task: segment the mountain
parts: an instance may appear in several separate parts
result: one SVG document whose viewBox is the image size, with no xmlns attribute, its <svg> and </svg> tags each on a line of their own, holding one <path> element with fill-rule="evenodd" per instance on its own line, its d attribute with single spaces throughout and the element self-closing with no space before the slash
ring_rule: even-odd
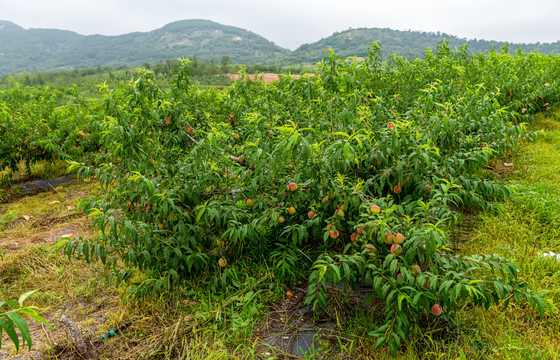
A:
<svg viewBox="0 0 560 360">
<path fill-rule="evenodd" d="M 492 46 L 498 50 L 505 44 L 513 51 L 520 47 L 526 52 L 535 51 L 547 54 L 551 52 L 560 53 L 560 41 L 546 44 L 521 44 L 482 40 L 469 40 L 443 33 L 392 30 L 385 28 L 358 28 L 335 33 L 312 44 L 304 44 L 284 57 L 285 61 L 298 63 L 305 62 L 318 62 L 325 56 L 325 50 L 329 48 L 334 49 L 335 53 L 343 58 L 351 56 L 363 57 L 367 55 L 370 42 L 380 41 L 382 48 L 382 55 L 386 57 L 392 54 L 403 56 L 410 60 L 416 58 L 423 58 L 426 48 L 435 49 L 440 41 L 448 39 L 448 45 L 451 49 L 459 48 L 466 43 L 470 52 L 489 51 Z"/>
<path fill-rule="evenodd" d="M 184 20 L 169 24 L 159 29 L 148 32 L 138 32 L 115 36 L 90 35 L 86 36 L 69 31 L 50 29 L 32 29 L 26 30 L 11 22 L 0 21 L 0 74 L 28 71 L 52 71 L 77 68 L 89 68 L 99 66 L 140 65 L 147 62 L 152 64 L 167 59 L 196 56 L 201 60 L 219 62 L 223 56 L 228 56 L 233 63 L 261 63 L 289 53 L 289 50 L 277 46 L 272 42 L 252 32 L 236 27 L 223 25 L 207 20 Z"/>
<path fill-rule="evenodd" d="M 70 31 L 51 29 L 25 29 L 13 23 L 0 20 L 0 75 L 25 71 L 31 72 L 42 71 L 47 72 L 60 70 L 101 66 L 137 66 L 147 63 L 154 64 L 167 59 L 196 56 L 199 60 L 219 62 L 226 55 L 233 63 L 244 64 L 280 63 L 287 64 L 312 63 L 320 61 L 325 55 L 325 50 L 332 47 L 340 57 L 366 56 L 370 42 L 380 41 L 384 58 L 394 53 L 410 59 L 423 57 L 427 47 L 435 49 L 439 42 L 447 38 L 451 49 L 467 44 L 470 52 L 487 51 L 493 46 L 499 50 L 502 46 L 501 42 L 482 40 L 465 40 L 449 34 L 372 28 L 347 29 L 311 44 L 305 44 L 293 51 L 282 48 L 261 36 L 243 29 L 206 20 L 184 20 L 171 23 L 159 29 L 148 32 L 138 32 L 115 36 L 90 35 L 86 36 Z M 560 42 L 545 44 L 519 44 L 507 43 L 511 52 L 519 47 L 528 52 L 533 49 L 542 53 L 560 53 Z"/>
</svg>

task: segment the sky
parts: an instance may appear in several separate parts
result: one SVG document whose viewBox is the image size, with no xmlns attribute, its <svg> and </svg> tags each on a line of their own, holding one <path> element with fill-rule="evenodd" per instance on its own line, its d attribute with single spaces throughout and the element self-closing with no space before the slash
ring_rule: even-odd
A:
<svg viewBox="0 0 560 360">
<path fill-rule="evenodd" d="M 116 35 L 139 31 L 144 32 L 154 30 L 174 21 L 188 19 L 205 19 L 250 30 L 285 48 L 294 49 L 303 44 L 315 42 L 336 32 L 351 28 L 372 27 L 447 33 L 461 38 L 530 43 L 560 41 L 560 0 L 554 0 L 399 0 L 279 0 L 275 1 L 259 0 L 32 0 L 0 0 L 0 20 L 10 21 L 25 28 L 53 28 L 73 31 L 85 35 L 97 34 Z"/>
</svg>

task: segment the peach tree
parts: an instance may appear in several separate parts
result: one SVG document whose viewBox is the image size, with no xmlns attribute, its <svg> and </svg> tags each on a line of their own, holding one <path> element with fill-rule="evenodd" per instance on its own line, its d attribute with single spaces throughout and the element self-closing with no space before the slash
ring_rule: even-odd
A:
<svg viewBox="0 0 560 360">
<path fill-rule="evenodd" d="M 462 256 L 454 250 L 449 236 L 460 219 L 459 207 L 492 208 L 514 190 L 497 181 L 477 175 L 490 159 L 513 149 L 524 134 L 523 124 L 542 101 L 554 101 L 556 97 L 557 59 L 552 56 L 498 53 L 469 55 L 462 49 L 451 52 L 443 42 L 434 53 L 428 52 L 425 60 L 408 61 L 397 57 L 382 61 L 379 45 L 373 45 L 366 59 L 341 59 L 331 52 L 319 65 L 317 74 L 296 79 L 285 77 L 273 84 L 254 82 L 245 77 L 224 91 L 200 90 L 189 82 L 188 59 L 181 62 L 169 91 L 161 88 L 150 71 L 142 70 L 130 86 L 114 89 L 104 88 L 102 146 L 108 150 L 103 167 L 72 163 L 82 177 L 98 179 L 105 193 L 82 204 L 82 209 L 92 217 L 100 235 L 90 239 L 67 239 L 62 248 L 68 256 L 84 256 L 88 261 L 101 260 L 112 269 L 117 282 L 130 281 L 129 294 L 137 298 L 196 279 L 206 282 L 212 290 L 239 286 L 240 277 L 248 276 L 252 264 L 268 264 L 280 282 L 293 283 L 307 273 L 309 282 L 307 302 L 315 308 L 327 306 L 327 287 L 342 281 L 349 287 L 361 280 L 369 283 L 384 306 L 385 324 L 371 334 L 395 353 L 423 312 L 430 312 L 452 322 L 457 301 L 466 300 L 485 306 L 514 300 L 527 302 L 543 313 L 547 303 L 519 280 L 516 264 L 494 255 Z M 130 282 L 137 269 L 145 273 L 144 280 Z M 512 91 L 523 85 L 534 91 Z M 496 84 L 513 89 L 505 93 Z M 518 78 L 513 82 L 507 79 L 513 73 Z"/>
</svg>

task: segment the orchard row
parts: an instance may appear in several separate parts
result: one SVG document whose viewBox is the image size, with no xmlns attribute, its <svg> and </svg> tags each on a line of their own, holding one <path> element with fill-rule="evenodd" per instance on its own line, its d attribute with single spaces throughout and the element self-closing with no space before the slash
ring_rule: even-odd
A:
<svg viewBox="0 0 560 360">
<path fill-rule="evenodd" d="M 106 192 L 82 206 L 93 218 L 101 234 L 95 238 L 67 240 L 64 250 L 70 255 L 84 256 L 89 260 L 100 259 L 113 269 L 118 282 L 130 279 L 138 268 L 146 273 L 144 281 L 130 284 L 130 293 L 139 299 L 163 287 L 170 288 L 194 279 L 204 280 L 213 291 L 237 286 L 251 276 L 250 270 L 264 265 L 272 269 L 278 282 L 290 284 L 309 276 L 307 303 L 317 310 L 327 305 L 327 287 L 341 282 L 350 287 L 363 280 L 371 285 L 379 301 L 384 301 L 384 325 L 372 333 L 394 353 L 425 311 L 452 321 L 458 303 L 467 300 L 485 306 L 505 300 L 526 301 L 543 313 L 547 302 L 518 279 L 518 269 L 513 263 L 493 255 L 462 257 L 453 252 L 449 236 L 460 216 L 456 208 L 488 208 L 511 193 L 511 188 L 479 174 L 490 159 L 514 149 L 531 115 L 559 102 L 560 60 L 554 55 L 492 53 L 469 55 L 465 49 L 450 51 L 444 42 L 433 52 L 427 52 L 425 59 L 410 62 L 395 56 L 383 62 L 378 45 L 373 44 L 366 59 L 341 59 L 331 52 L 321 63 L 316 74 L 296 79 L 285 77 L 273 84 L 254 82 L 246 77 L 223 91 L 199 90 L 189 82 L 188 59 L 177 66 L 170 90 L 161 89 L 150 71 L 142 70 L 130 86 L 113 89 L 105 87 L 98 134 L 98 146 L 106 150 L 102 167 L 73 163 L 82 176 L 98 178 Z"/>
</svg>

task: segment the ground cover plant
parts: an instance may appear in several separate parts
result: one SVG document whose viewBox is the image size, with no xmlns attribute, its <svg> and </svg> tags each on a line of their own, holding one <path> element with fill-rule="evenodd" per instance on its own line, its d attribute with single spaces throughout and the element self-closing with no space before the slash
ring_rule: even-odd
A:
<svg viewBox="0 0 560 360">
<path fill-rule="evenodd" d="M 377 338 L 376 347 L 386 344 L 394 355 L 416 326 L 419 315 L 428 312 L 454 324 L 457 305 L 466 300 L 485 307 L 512 301 L 529 303 L 543 315 L 550 303 L 518 279 L 519 267 L 503 256 L 483 254 L 461 256 L 453 250 L 449 237 L 459 218 L 456 208 L 490 209 L 513 192 L 512 188 L 477 173 L 489 160 L 515 148 L 529 115 L 558 101 L 558 57 L 502 51 L 468 56 L 465 49 L 450 51 L 444 42 L 435 52 L 427 52 L 425 60 L 407 61 L 396 56 L 383 63 L 378 46 L 373 45 L 367 58 L 342 60 L 332 53 L 322 61 L 318 75 L 296 79 L 286 78 L 272 85 L 242 79 L 224 92 L 200 91 L 189 83 L 188 60 L 177 67 L 171 89 L 164 91 L 145 69 L 131 86 L 105 90 L 105 121 L 101 122 L 102 146 L 108 150 L 105 165 L 98 169 L 76 163 L 72 166 L 85 178 L 95 177 L 105 189 L 104 195 L 84 203 L 83 210 L 94 218 L 101 236 L 66 241 L 64 253 L 105 262 L 118 282 L 131 279 L 136 269 L 146 271 L 143 280 L 130 282 L 129 295 L 137 300 L 161 289 L 169 289 L 195 277 L 215 291 L 238 287 L 252 265 L 267 264 L 281 283 L 290 284 L 308 276 L 307 303 L 317 310 L 327 305 L 327 288 L 342 281 L 349 287 L 363 280 L 373 287 L 376 298 L 384 302 L 384 324 L 369 334 Z"/>
</svg>

